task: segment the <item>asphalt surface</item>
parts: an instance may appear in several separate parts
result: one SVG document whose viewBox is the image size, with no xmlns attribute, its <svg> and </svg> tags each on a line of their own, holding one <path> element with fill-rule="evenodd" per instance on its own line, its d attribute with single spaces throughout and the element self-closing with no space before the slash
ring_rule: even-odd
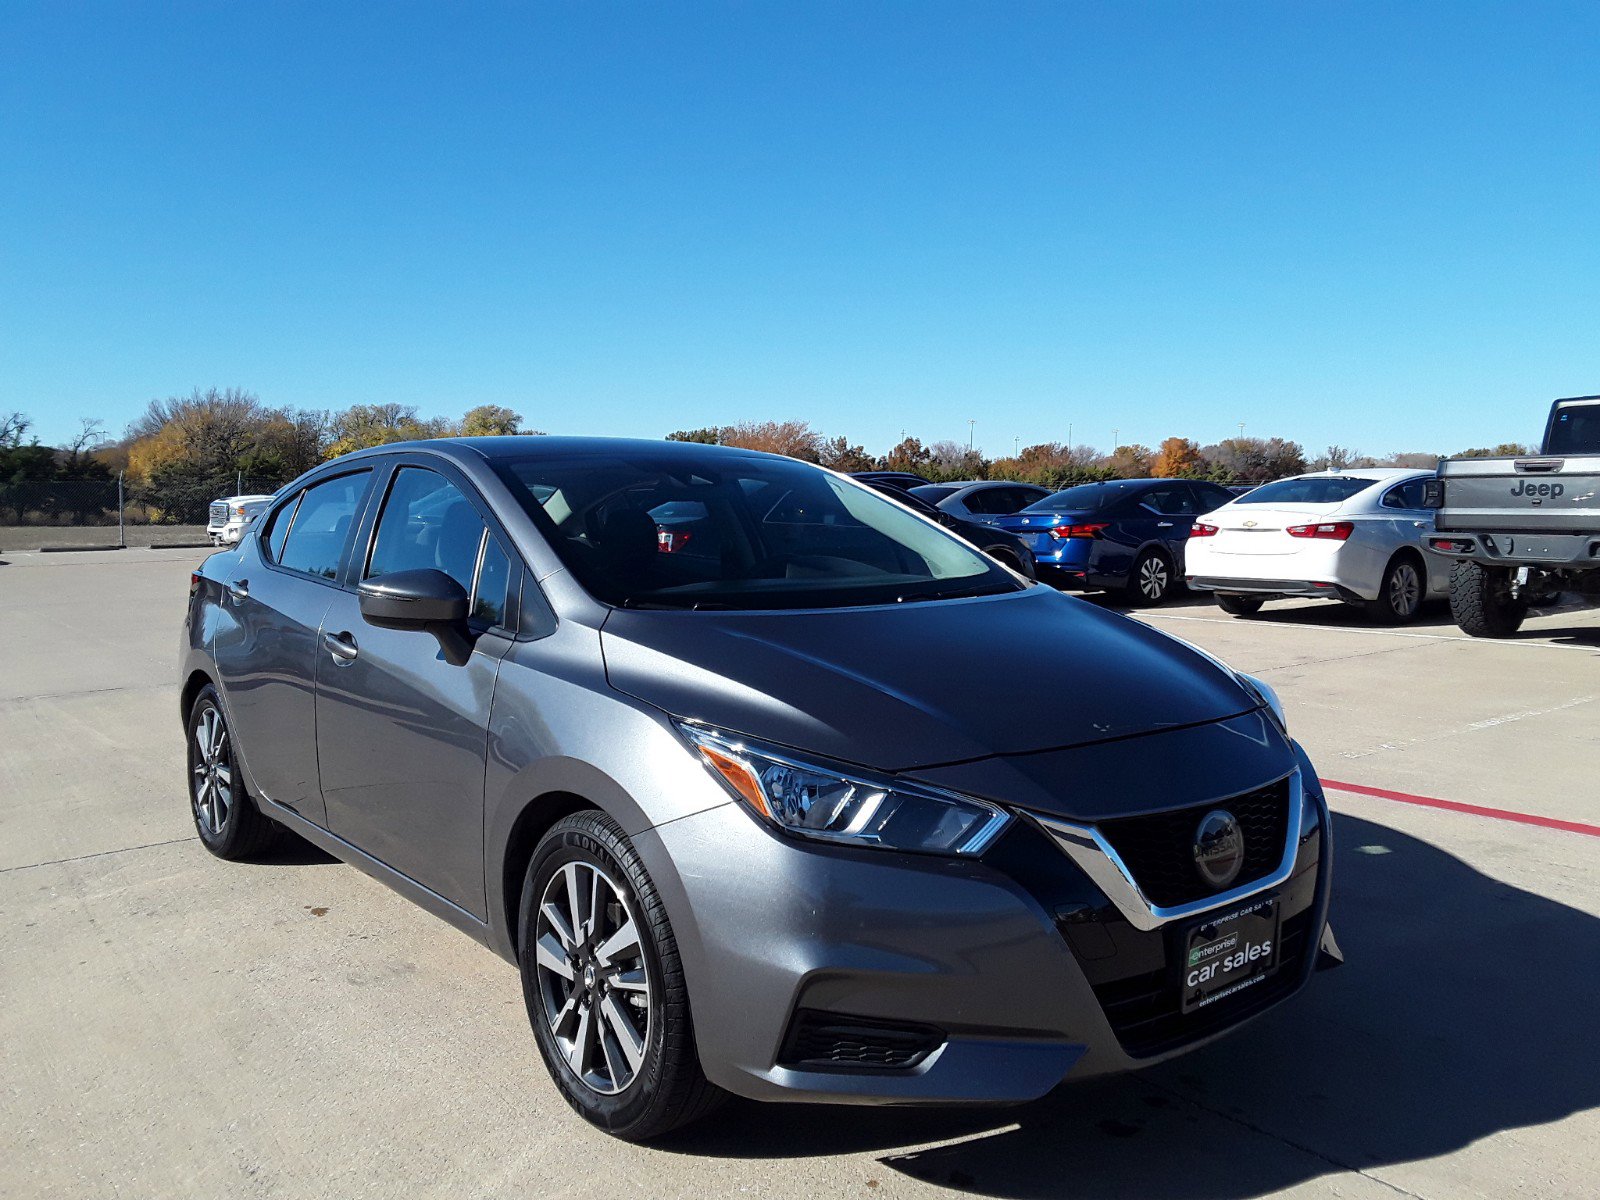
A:
<svg viewBox="0 0 1600 1200">
<path fill-rule="evenodd" d="M 186 807 L 174 677 L 177 629 L 195 551 L 0 555 L 0 1197 L 714 1196 L 1415 1197 L 1595 1196 L 1600 1141 L 1600 1054 L 1591 1011 L 1600 977 L 1600 836 L 1336 791 L 1336 930 L 1349 960 L 1303 996 L 1225 1041 L 1149 1073 L 1061 1089 L 1026 1109 L 938 1113 L 730 1104 L 703 1126 L 650 1149 L 616 1144 L 573 1117 L 538 1063 L 513 969 L 361 874 L 305 848 L 253 866 L 222 863 L 200 849 Z M 1323 777 L 1360 787 L 1553 821 L 1599 826 L 1600 610 L 1549 611 L 1502 644 L 1466 640 L 1441 613 L 1403 631 L 1374 629 L 1340 606 L 1282 602 L 1250 622 L 1191 600 L 1141 617 L 1273 682 Z"/>
</svg>

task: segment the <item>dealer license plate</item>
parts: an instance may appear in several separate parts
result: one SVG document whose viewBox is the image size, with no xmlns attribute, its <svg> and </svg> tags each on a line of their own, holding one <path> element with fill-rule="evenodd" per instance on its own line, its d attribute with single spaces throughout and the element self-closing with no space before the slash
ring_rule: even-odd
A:
<svg viewBox="0 0 1600 1200">
<path fill-rule="evenodd" d="M 1182 994 L 1182 1010 L 1186 1014 L 1257 986 L 1277 968 L 1278 960 L 1279 903 L 1276 896 L 1264 896 L 1207 919 L 1192 929 L 1187 937 Z"/>
</svg>

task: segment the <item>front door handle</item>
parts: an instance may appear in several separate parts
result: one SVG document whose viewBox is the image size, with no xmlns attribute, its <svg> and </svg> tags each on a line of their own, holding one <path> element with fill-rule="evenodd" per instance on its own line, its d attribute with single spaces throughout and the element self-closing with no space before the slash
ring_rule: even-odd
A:
<svg viewBox="0 0 1600 1200">
<path fill-rule="evenodd" d="M 226 588 L 227 594 L 235 603 L 241 603 L 249 597 L 249 582 L 247 578 L 227 583 Z"/>
<path fill-rule="evenodd" d="M 358 657 L 359 650 L 353 635 L 347 632 L 336 633 L 326 632 L 322 635 L 324 645 L 338 665 L 348 665 Z"/>
</svg>

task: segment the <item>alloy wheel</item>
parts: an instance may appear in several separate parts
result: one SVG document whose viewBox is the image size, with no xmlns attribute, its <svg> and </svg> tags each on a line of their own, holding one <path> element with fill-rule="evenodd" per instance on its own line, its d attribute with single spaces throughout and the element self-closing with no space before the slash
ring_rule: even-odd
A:
<svg viewBox="0 0 1600 1200">
<path fill-rule="evenodd" d="M 1394 569 L 1390 577 L 1388 598 L 1391 609 L 1398 617 L 1407 617 L 1414 613 L 1420 603 L 1422 587 L 1416 568 L 1410 562 L 1400 562 Z"/>
<path fill-rule="evenodd" d="M 1165 561 L 1158 556 L 1152 555 L 1144 560 L 1139 569 L 1138 584 L 1141 592 L 1146 599 L 1153 601 L 1160 600 L 1165 594 L 1169 584 L 1169 576 Z"/>
<path fill-rule="evenodd" d="M 606 1096 L 624 1091 L 639 1074 L 649 1043 L 652 1014 L 650 977 L 639 932 L 626 892 L 601 868 L 585 861 L 568 862 L 549 880 L 540 901 L 535 929 L 535 966 L 544 1015 L 557 1046 L 571 1071 L 590 1089 Z"/>
<path fill-rule="evenodd" d="M 228 729 L 220 711 L 216 707 L 207 705 L 194 729 L 194 749 L 191 756 L 192 796 L 196 818 L 204 833 L 215 839 L 222 834 L 233 806 L 234 796 Z"/>
</svg>

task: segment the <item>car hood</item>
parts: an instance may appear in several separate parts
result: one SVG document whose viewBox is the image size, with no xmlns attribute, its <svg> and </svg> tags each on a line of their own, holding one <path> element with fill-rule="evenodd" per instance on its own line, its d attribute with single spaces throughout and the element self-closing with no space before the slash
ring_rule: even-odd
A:
<svg viewBox="0 0 1600 1200">
<path fill-rule="evenodd" d="M 1228 671 L 1185 644 L 1132 620 L 1040 586 L 998 596 L 850 609 L 773 612 L 614 610 L 603 623 L 602 642 L 609 682 L 618 690 L 674 714 L 799 751 L 887 771 L 907 771 L 1001 755 L 1060 749 L 1223 720 L 1259 707 Z"/>
</svg>

